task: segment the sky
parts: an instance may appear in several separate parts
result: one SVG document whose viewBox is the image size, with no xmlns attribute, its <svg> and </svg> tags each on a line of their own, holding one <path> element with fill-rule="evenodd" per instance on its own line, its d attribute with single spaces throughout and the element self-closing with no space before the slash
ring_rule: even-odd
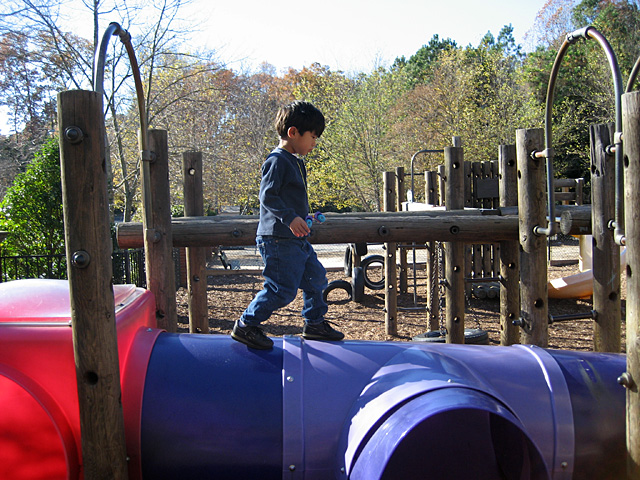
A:
<svg viewBox="0 0 640 480">
<path fill-rule="evenodd" d="M 215 50 L 217 60 L 235 71 L 256 71 L 264 61 L 274 66 L 278 74 L 285 73 L 290 66 L 298 70 L 317 62 L 333 70 L 347 73 L 368 72 L 379 66 L 390 66 L 397 57 L 404 56 L 408 59 L 436 34 L 442 39 L 450 38 L 460 46 L 476 46 L 489 30 L 496 38 L 503 26 L 512 24 L 516 41 L 527 50 L 526 35 L 533 25 L 537 14 L 547 0 L 322 0 L 314 2 L 294 0 L 194 0 L 181 17 L 189 20 L 185 25 L 185 30 L 191 30 L 193 46 Z M 92 38 L 92 19 L 81 14 L 86 10 L 81 0 L 71 0 L 67 5 L 74 21 L 62 27 L 86 38 Z M 6 114 L 0 108 L 0 133 L 7 134 L 10 130 L 6 123 Z M 102 18 L 101 35 L 112 20 L 106 16 Z M 135 37 L 136 33 L 133 29 L 130 34 Z"/>
<path fill-rule="evenodd" d="M 245 0 L 241 2 L 196 0 L 196 13 L 202 24 L 202 31 L 197 34 L 198 42 L 216 50 L 221 60 L 232 68 L 256 68 L 261 62 L 269 62 L 280 73 L 291 67 L 298 69 L 316 62 L 344 72 L 368 72 L 377 66 L 390 66 L 397 57 L 404 55 L 407 59 L 436 34 L 442 39 L 451 38 L 460 46 L 477 45 L 489 30 L 496 38 L 504 25 L 512 24 L 516 41 L 526 47 L 524 40 L 545 0 L 324 0 L 318 2 L 273 0 Z"/>
</svg>

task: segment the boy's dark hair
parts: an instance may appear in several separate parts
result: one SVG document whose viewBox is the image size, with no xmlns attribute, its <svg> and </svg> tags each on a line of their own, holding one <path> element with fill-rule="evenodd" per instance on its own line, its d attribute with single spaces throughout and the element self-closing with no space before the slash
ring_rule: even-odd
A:
<svg viewBox="0 0 640 480">
<path fill-rule="evenodd" d="M 277 132 L 281 138 L 286 138 L 289 127 L 296 127 L 299 133 L 303 134 L 308 131 L 312 132 L 319 136 L 323 133 L 325 126 L 325 119 L 320 110 L 308 102 L 296 101 L 288 105 L 281 107 L 276 115 L 275 126 Z"/>
</svg>

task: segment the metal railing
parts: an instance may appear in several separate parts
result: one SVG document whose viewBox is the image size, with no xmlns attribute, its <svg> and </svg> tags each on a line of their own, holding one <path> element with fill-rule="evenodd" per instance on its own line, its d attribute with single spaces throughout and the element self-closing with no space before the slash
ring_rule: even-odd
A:
<svg viewBox="0 0 640 480">
<path fill-rule="evenodd" d="M 67 279 L 67 263 L 65 253 L 55 255 L 34 255 L 0 256 L 0 282 L 31 278 L 62 279 Z M 140 287 L 146 287 L 145 264 L 144 251 L 140 249 L 132 249 L 112 252 L 113 284 L 134 284 Z"/>
</svg>

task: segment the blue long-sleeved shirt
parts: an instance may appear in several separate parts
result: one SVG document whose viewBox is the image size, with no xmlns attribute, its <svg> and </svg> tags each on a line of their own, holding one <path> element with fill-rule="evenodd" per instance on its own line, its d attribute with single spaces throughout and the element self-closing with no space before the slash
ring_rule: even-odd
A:
<svg viewBox="0 0 640 480">
<path fill-rule="evenodd" d="M 297 238 L 291 231 L 289 226 L 295 217 L 299 216 L 305 219 L 309 211 L 306 183 L 306 171 L 303 161 L 284 149 L 278 147 L 271 152 L 262 166 L 262 177 L 259 196 L 260 204 L 260 219 L 256 235 L 269 235 L 287 238 Z"/>
</svg>

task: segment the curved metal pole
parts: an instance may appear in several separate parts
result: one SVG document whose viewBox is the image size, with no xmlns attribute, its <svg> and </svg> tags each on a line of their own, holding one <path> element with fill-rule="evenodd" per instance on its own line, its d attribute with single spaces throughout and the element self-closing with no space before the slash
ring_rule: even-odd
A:
<svg viewBox="0 0 640 480">
<path fill-rule="evenodd" d="M 614 240 L 619 245 L 624 246 L 626 243 L 624 232 L 624 181 L 622 133 L 622 110 L 621 106 L 622 86 L 621 74 L 615 53 L 606 38 L 596 29 L 592 27 L 587 27 L 586 32 L 588 36 L 597 40 L 603 49 L 606 55 L 611 69 L 614 86 L 615 104 L 615 123 L 614 144 L 615 166 L 615 217 L 614 222 L 609 226 L 614 228 Z"/>
<path fill-rule="evenodd" d="M 616 190 L 615 195 L 615 220 L 609 225 L 615 230 L 614 237 L 617 244 L 625 245 L 624 230 L 623 169 L 621 98 L 622 90 L 622 81 L 617 59 L 609 43 L 603 35 L 591 25 L 568 34 L 559 50 L 553 65 L 548 86 L 545 113 L 545 151 L 531 153 L 537 158 L 545 157 L 547 161 L 548 217 L 548 224 L 546 228 L 540 226 L 534 227 L 534 233 L 538 235 L 552 235 L 556 233 L 555 214 L 555 195 L 553 185 L 553 163 L 552 132 L 551 123 L 555 84 L 560 65 L 570 45 L 574 43 L 581 38 L 592 38 L 598 41 L 605 53 L 611 68 L 614 85 L 615 107 L 615 127 L 614 146 L 611 150 L 615 153 Z"/>
<path fill-rule="evenodd" d="M 414 184 L 414 163 L 415 159 L 419 154 L 426 153 L 442 153 L 445 151 L 444 150 L 422 149 L 413 154 L 411 158 L 410 164 L 411 170 L 411 184 L 412 202 L 415 195 Z"/>
<path fill-rule="evenodd" d="M 114 22 L 112 22 L 106 29 L 94 58 L 94 73 L 93 77 L 94 81 L 93 90 L 101 94 L 104 94 L 104 72 L 106 53 L 110 37 L 117 35 L 121 29 L 120 25 Z"/>
<path fill-rule="evenodd" d="M 104 94 L 104 73 L 106 53 L 110 37 L 118 35 L 121 41 L 124 45 L 128 55 L 134 80 L 138 105 L 140 129 L 139 140 L 142 159 L 143 181 L 143 194 L 145 225 L 146 229 L 151 229 L 153 224 L 151 202 L 151 191 L 149 183 L 149 174 L 148 170 L 151 159 L 151 154 L 148 150 L 148 143 L 147 136 L 148 132 L 144 92 L 139 68 L 136 56 L 131 41 L 131 35 L 116 22 L 111 22 L 107 28 L 104 34 L 94 59 L 94 91 Z"/>
<path fill-rule="evenodd" d="M 629 76 L 625 91 L 625 93 L 628 93 L 632 91 L 633 85 L 634 85 L 638 75 L 640 72 L 640 58 L 639 56 L 635 63 Z"/>
</svg>

